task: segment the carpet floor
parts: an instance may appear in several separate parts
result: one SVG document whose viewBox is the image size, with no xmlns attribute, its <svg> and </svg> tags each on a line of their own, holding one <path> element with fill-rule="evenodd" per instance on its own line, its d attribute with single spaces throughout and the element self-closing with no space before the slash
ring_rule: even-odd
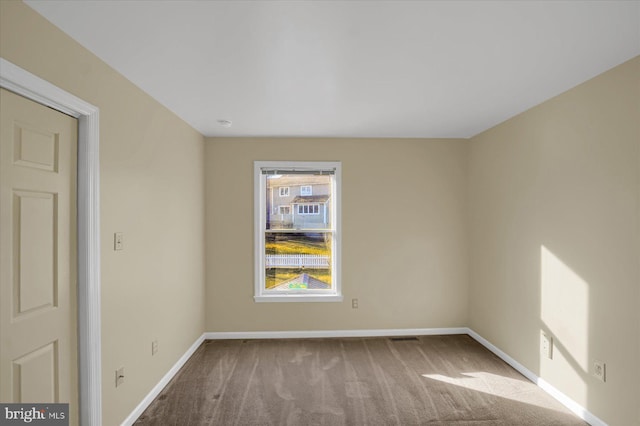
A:
<svg viewBox="0 0 640 426">
<path fill-rule="evenodd" d="M 284 340 L 206 340 L 136 422 L 136 426 L 157 425 L 224 425 L 483 425 L 587 425 L 582 420 L 470 337 L 465 335 L 394 338 L 296 339 Z"/>
</svg>

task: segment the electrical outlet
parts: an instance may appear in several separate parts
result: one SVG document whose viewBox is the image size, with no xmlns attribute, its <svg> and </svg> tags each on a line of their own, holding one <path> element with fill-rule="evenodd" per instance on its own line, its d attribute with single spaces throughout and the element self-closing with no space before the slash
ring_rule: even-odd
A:
<svg viewBox="0 0 640 426">
<path fill-rule="evenodd" d="M 606 365 L 605 363 L 601 361 L 595 360 L 593 364 L 593 374 L 595 377 L 603 382 L 606 382 Z"/>
<path fill-rule="evenodd" d="M 553 338 L 545 333 L 544 331 L 541 331 L 541 351 L 543 355 L 544 356 L 549 359 L 552 359 L 553 355 Z"/>
<path fill-rule="evenodd" d="M 353 298 L 352 301 L 352 307 L 353 309 L 357 309 L 358 307 L 358 300 L 357 298 Z"/>
<path fill-rule="evenodd" d="M 151 349 L 152 355 L 155 355 L 158 351 L 158 342 L 159 341 L 156 340 L 152 341 Z"/>
<path fill-rule="evenodd" d="M 123 238 L 123 233 L 121 232 L 117 232 L 115 233 L 114 234 L 114 250 L 118 251 L 119 250 L 123 250 L 123 243 L 124 245 Z"/>
<path fill-rule="evenodd" d="M 124 383 L 124 367 L 120 367 L 122 368 L 117 369 L 115 373 L 115 378 L 116 376 L 115 383 L 116 388 Z"/>
</svg>

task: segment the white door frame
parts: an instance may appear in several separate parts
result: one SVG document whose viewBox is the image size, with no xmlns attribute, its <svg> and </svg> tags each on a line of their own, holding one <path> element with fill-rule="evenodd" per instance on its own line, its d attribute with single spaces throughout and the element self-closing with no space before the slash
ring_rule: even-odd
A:
<svg viewBox="0 0 640 426">
<path fill-rule="evenodd" d="M 77 206 L 78 266 L 78 312 L 79 412 L 80 424 L 84 426 L 101 426 L 101 341 L 100 268 L 99 167 L 99 109 L 69 93 L 0 57 L 0 86 L 27 98 L 77 118 L 79 123 L 78 138 Z"/>
</svg>

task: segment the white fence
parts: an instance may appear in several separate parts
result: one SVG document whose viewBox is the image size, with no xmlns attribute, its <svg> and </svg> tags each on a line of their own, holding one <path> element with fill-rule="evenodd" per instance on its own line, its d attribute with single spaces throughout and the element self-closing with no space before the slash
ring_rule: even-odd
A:
<svg viewBox="0 0 640 426">
<path fill-rule="evenodd" d="M 329 268 L 329 256 L 325 255 L 302 255 L 294 254 L 292 255 L 265 255 L 265 266 L 268 268 L 297 268 L 301 267 L 310 268 Z"/>
</svg>

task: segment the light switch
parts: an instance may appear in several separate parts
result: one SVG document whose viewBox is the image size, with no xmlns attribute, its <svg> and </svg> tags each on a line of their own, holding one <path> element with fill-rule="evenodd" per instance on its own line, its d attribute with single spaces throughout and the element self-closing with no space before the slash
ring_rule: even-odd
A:
<svg viewBox="0 0 640 426">
<path fill-rule="evenodd" d="M 123 250 L 123 233 L 121 232 L 118 232 L 114 233 L 114 250 Z"/>
<path fill-rule="evenodd" d="M 124 382 L 124 367 L 120 367 L 122 368 L 117 369 L 115 374 L 116 378 L 115 384 L 116 386 L 117 387 L 123 384 Z"/>
</svg>

